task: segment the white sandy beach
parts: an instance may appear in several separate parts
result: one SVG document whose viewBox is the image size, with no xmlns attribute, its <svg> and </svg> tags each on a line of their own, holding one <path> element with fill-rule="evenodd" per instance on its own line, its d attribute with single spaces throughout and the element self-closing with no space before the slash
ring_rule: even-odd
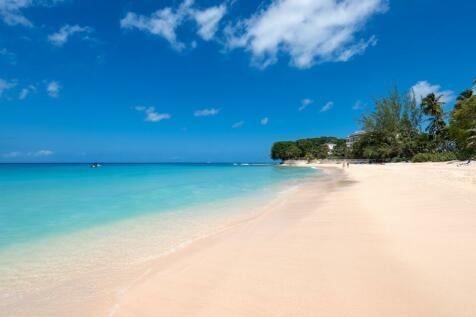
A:
<svg viewBox="0 0 476 317">
<path fill-rule="evenodd" d="M 292 196 L 278 202 L 257 218 L 194 244 L 159 260 L 112 303 L 103 306 L 94 313 L 98 315 L 123 316 L 387 316 L 476 316 L 476 195 L 476 166 L 457 167 L 455 163 L 424 164 L 352 165 L 349 169 L 333 166 L 324 168 L 333 175 L 334 181 L 310 183 Z"/>
</svg>

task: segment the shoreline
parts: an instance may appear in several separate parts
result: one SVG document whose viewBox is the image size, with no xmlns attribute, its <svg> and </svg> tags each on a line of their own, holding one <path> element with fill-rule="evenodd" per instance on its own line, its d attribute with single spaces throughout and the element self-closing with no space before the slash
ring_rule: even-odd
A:
<svg viewBox="0 0 476 317">
<path fill-rule="evenodd" d="M 341 181 L 347 177 L 340 171 L 332 166 L 323 168 L 324 175 L 311 176 L 313 179 L 300 180 L 299 188 L 294 188 L 293 191 L 276 198 L 261 208 L 259 212 L 252 217 L 249 217 L 215 232 L 193 241 L 182 248 L 175 250 L 160 258 L 156 259 L 156 263 L 146 272 L 135 280 L 127 287 L 127 291 L 122 293 L 110 307 L 106 315 L 109 316 L 130 316 L 130 312 L 124 312 L 121 302 L 129 296 L 127 293 L 141 287 L 145 283 L 152 278 L 154 274 L 163 270 L 168 270 L 170 266 L 174 266 L 178 262 L 184 261 L 191 256 L 198 254 L 209 247 L 220 243 L 238 231 L 242 230 L 248 226 L 252 226 L 273 214 L 291 199 L 296 196 L 296 191 L 300 191 L 304 185 L 311 185 L 322 190 L 318 195 L 322 200 L 330 187 L 342 186 Z M 160 314 L 168 314 L 153 309 L 149 311 L 141 311 L 137 316 L 144 316 Z M 105 311 L 95 311 L 93 316 L 103 316 Z M 133 312 L 133 316 L 137 315 Z"/>
<path fill-rule="evenodd" d="M 0 268 L 5 284 L 0 289 L 0 306 L 6 316 L 26 315 L 31 316 L 73 316 L 96 315 L 94 311 L 100 307 L 108 306 L 115 293 L 120 293 L 138 278 L 144 275 L 154 263 L 194 244 L 220 234 L 260 216 L 266 210 L 271 209 L 285 197 L 291 195 L 306 179 L 321 176 L 311 174 L 301 179 L 279 182 L 261 189 L 257 192 L 186 208 L 177 215 L 173 212 L 145 215 L 98 227 L 50 238 L 44 238 L 31 244 L 10 247 L 0 252 L 4 257 L 3 264 Z M 31 290 L 22 295 L 23 285 L 31 285 Z M 119 232 L 127 232 L 124 237 L 118 236 Z M 21 262 L 13 262 L 19 255 Z M 103 313 L 97 314 L 102 316 L 108 314 L 101 308 Z M 14 287 L 7 286 L 11 282 L 15 282 Z M 81 245 L 80 250 L 72 246 Z M 176 234 L 180 239 L 173 240 Z M 180 236 L 187 237 L 184 241 Z M 62 254 L 60 259 L 57 254 Z"/>
<path fill-rule="evenodd" d="M 456 163 L 397 163 L 377 165 L 352 165 L 345 169 L 339 164 L 309 164 L 302 162 L 299 166 L 316 168 L 325 172 L 323 177 L 318 175 L 298 180 L 298 185 L 258 206 L 253 214 L 184 243 L 158 256 L 143 249 L 133 250 L 149 257 L 126 273 L 103 271 L 101 276 L 111 292 L 106 293 L 92 284 L 93 293 L 85 293 L 84 283 L 93 279 L 91 275 L 79 275 L 68 284 L 67 302 L 39 295 L 25 300 L 29 305 L 18 305 L 18 310 L 6 311 L 6 316 L 219 316 L 350 316 L 354 317 L 407 316 L 473 316 L 476 312 L 472 299 L 476 294 L 476 255 L 473 251 L 476 246 L 476 165 L 457 167 Z M 123 262 L 120 252 L 105 259 L 116 266 Z M 111 251 L 130 252 L 124 245 L 116 245 Z M 146 233 L 139 245 L 154 242 Z M 233 209 L 245 208 L 251 205 L 233 203 Z M 88 296 L 87 301 L 79 301 L 80 296 Z M 84 254 L 92 259 L 96 254 Z"/>
<path fill-rule="evenodd" d="M 476 205 L 476 175 L 474 167 L 465 170 L 439 164 L 392 164 L 382 165 L 352 166 L 343 173 L 341 179 L 330 185 L 324 193 L 317 193 L 315 185 L 300 190 L 280 205 L 252 221 L 241 224 L 216 236 L 194 243 L 156 263 L 148 274 L 135 282 L 112 306 L 109 316 L 285 316 L 291 315 L 312 316 L 474 316 L 476 305 L 472 300 L 476 294 L 476 256 L 473 251 L 476 244 L 476 214 L 472 211 Z M 328 171 L 339 171 L 333 166 L 316 165 Z"/>
</svg>

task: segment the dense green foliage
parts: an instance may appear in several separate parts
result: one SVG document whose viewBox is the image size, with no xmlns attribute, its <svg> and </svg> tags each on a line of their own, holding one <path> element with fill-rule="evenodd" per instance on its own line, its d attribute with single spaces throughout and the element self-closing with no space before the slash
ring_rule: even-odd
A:
<svg viewBox="0 0 476 317">
<path fill-rule="evenodd" d="M 458 159 L 468 159 L 476 155 L 476 97 L 471 89 L 463 91 L 458 98 L 454 108 L 451 112 L 445 114 L 442 97 L 431 93 L 422 99 L 418 106 L 414 96 L 407 94 L 401 95 L 396 87 L 389 95 L 375 101 L 375 111 L 362 115 L 361 124 L 366 133 L 355 142 L 351 152 L 353 158 L 367 158 L 382 161 L 388 161 L 411 160 L 415 162 L 430 161 L 446 161 Z"/>
<path fill-rule="evenodd" d="M 297 146 L 296 142 L 288 141 L 284 141 L 286 142 L 278 142 L 274 143 L 271 152 L 271 158 L 274 160 L 281 160 L 298 159 L 303 157 L 304 156 L 302 150 Z"/>
<path fill-rule="evenodd" d="M 419 153 L 415 155 L 412 159 L 412 162 L 442 162 L 456 160 L 458 159 L 456 153 L 452 152 L 443 152 L 439 153 Z"/>
<path fill-rule="evenodd" d="M 302 139 L 295 141 L 283 141 L 274 143 L 271 152 L 271 159 L 276 160 L 304 159 L 310 161 L 316 159 L 337 158 L 341 158 L 345 157 L 347 150 L 345 140 L 334 137 L 321 137 L 317 138 Z M 327 144 L 335 144 L 334 150 L 330 151 Z"/>
<path fill-rule="evenodd" d="M 345 140 L 332 137 L 323 137 L 284 142 L 277 142 L 273 145 L 271 157 L 276 160 L 305 159 L 309 161 L 314 159 L 339 158 L 369 159 L 379 161 L 411 161 L 415 162 L 438 161 L 446 161 L 460 159 L 470 159 L 476 157 L 476 96 L 473 89 L 467 89 L 460 94 L 453 109 L 445 114 L 443 96 L 430 93 L 418 102 L 413 93 L 401 94 L 396 87 L 389 92 L 388 96 L 375 100 L 375 106 L 372 112 L 364 113 L 359 121 L 365 133 L 359 135 L 353 143 L 352 148 L 347 148 Z M 331 152 L 328 147 L 330 143 L 336 145 Z"/>
<path fill-rule="evenodd" d="M 357 158 L 364 158 L 382 160 L 397 158 L 403 159 L 411 157 L 424 149 L 426 141 L 421 132 L 422 118 L 422 112 L 417 106 L 414 98 L 406 94 L 402 96 L 396 88 L 386 97 L 375 101 L 375 110 L 362 116 L 361 123 L 366 133 L 355 142 L 352 151 L 352 157 Z"/>
<path fill-rule="evenodd" d="M 449 129 L 449 136 L 455 143 L 456 149 L 461 152 L 466 154 L 468 157 L 476 154 L 476 96 L 470 91 L 464 91 L 458 98 L 458 100 L 451 114 Z"/>
</svg>

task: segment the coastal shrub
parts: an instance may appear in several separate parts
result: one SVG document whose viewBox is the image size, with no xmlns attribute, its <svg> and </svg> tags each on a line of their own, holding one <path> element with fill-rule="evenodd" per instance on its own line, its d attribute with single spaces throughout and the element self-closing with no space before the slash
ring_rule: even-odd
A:
<svg viewBox="0 0 476 317">
<path fill-rule="evenodd" d="M 453 152 L 443 152 L 439 153 L 419 153 L 415 155 L 412 159 L 412 162 L 418 163 L 419 162 L 444 162 L 448 161 L 457 160 L 457 155 Z"/>
</svg>

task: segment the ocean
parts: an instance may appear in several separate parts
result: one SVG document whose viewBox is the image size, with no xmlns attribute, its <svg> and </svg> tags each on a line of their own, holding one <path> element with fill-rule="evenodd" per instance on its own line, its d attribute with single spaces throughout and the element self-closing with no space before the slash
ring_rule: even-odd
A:
<svg viewBox="0 0 476 317">
<path fill-rule="evenodd" d="M 108 164 L 93 169 L 87 164 L 0 164 L 0 309 L 15 314 L 41 315 L 53 313 L 47 310 L 44 298 L 52 298 L 68 307 L 67 300 L 82 301 L 98 293 L 113 289 L 141 270 L 146 264 L 190 242 L 213 233 L 244 219 L 255 216 L 265 205 L 281 194 L 291 190 L 305 179 L 320 172 L 310 168 L 293 168 L 262 164 Z M 36 313 L 29 310 L 35 305 Z M 74 295 L 65 297 L 65 293 Z"/>
</svg>

